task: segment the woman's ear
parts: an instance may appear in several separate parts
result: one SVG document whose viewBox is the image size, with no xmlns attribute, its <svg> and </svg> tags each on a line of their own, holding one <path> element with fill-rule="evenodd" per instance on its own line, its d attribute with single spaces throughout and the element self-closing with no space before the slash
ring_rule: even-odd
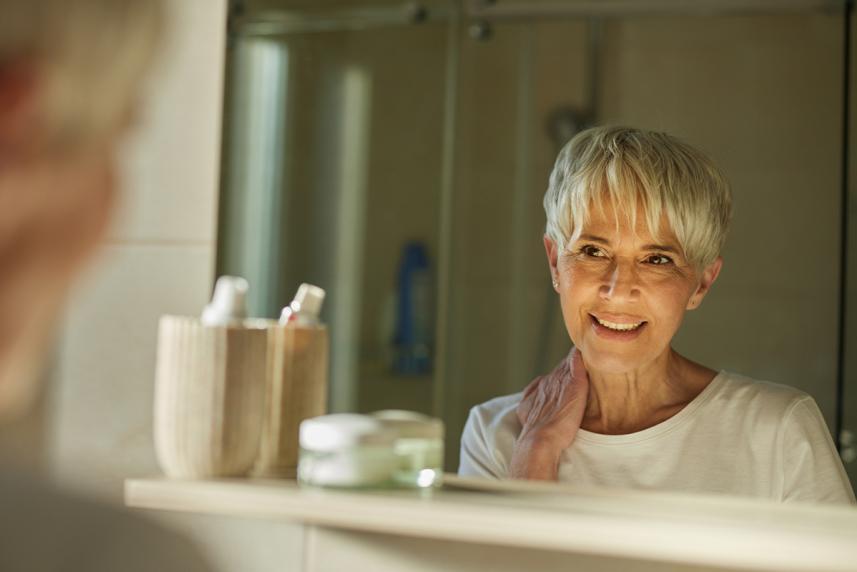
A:
<svg viewBox="0 0 857 572">
<path fill-rule="evenodd" d="M 704 269 L 703 269 L 697 289 L 688 301 L 687 307 L 688 311 L 697 308 L 716 280 L 721 270 L 723 262 L 722 257 L 716 257 L 718 258 Z"/>
<path fill-rule="evenodd" d="M 0 63 L 0 152 L 25 148 L 37 137 L 38 131 L 37 118 L 39 87 L 39 78 L 36 65 L 25 59 L 21 59 Z"/>
<path fill-rule="evenodd" d="M 551 278 L 555 288 L 557 287 L 559 278 L 557 269 L 558 249 L 557 244 L 545 233 L 543 240 L 548 261 Z"/>
</svg>

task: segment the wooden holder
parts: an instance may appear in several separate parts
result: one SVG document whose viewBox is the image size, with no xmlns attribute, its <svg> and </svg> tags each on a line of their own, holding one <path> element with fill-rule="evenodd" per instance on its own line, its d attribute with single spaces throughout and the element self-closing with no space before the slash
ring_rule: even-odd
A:
<svg viewBox="0 0 857 572">
<path fill-rule="evenodd" d="M 267 327 L 217 326 L 203 326 L 196 317 L 162 316 L 159 325 L 154 412 L 155 449 L 160 466 L 170 478 L 200 478 L 242 476 L 252 469 L 258 453 L 265 405 L 267 340 Z"/>
<path fill-rule="evenodd" d="M 269 328 L 268 367 L 268 382 L 264 423 L 259 454 L 254 473 L 260 476 L 294 478 L 298 459 L 299 444 L 298 439 L 300 423 L 305 419 L 325 414 L 327 410 L 328 364 L 328 332 L 325 326 L 306 327 L 277 325 Z"/>
</svg>

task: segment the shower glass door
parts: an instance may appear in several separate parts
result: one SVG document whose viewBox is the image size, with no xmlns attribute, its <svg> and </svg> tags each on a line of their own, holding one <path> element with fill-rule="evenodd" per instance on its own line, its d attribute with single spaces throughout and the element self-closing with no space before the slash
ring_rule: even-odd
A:
<svg viewBox="0 0 857 572">
<path fill-rule="evenodd" d="M 445 131 L 449 85 L 449 16 L 444 7 L 381 5 L 343 10 L 253 13 L 233 20 L 230 59 L 218 272 L 245 275 L 251 282 L 250 305 L 253 315 L 276 318 L 303 281 L 317 284 L 328 292 L 321 317 L 331 328 L 331 410 L 336 411 L 368 411 L 393 407 L 433 413 L 434 373 L 438 370 L 433 318 L 437 313 L 440 205 L 445 183 Z M 407 313 L 399 308 L 408 301 Z"/>
</svg>

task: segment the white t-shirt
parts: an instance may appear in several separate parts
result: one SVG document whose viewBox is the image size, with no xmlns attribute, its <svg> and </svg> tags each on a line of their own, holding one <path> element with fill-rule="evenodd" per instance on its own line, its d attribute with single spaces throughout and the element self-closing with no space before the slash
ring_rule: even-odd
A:
<svg viewBox="0 0 857 572">
<path fill-rule="evenodd" d="M 561 456 L 558 481 L 611 487 L 741 495 L 768 498 L 780 501 L 855 503 L 855 497 L 821 412 L 811 396 L 793 387 L 754 380 L 722 370 L 700 394 L 674 416 L 659 424 L 638 432 L 621 435 L 604 435 L 580 429 L 573 443 Z M 459 475 L 506 478 L 514 445 L 521 428 L 515 412 L 522 393 L 496 398 L 472 408 L 462 436 Z"/>
</svg>

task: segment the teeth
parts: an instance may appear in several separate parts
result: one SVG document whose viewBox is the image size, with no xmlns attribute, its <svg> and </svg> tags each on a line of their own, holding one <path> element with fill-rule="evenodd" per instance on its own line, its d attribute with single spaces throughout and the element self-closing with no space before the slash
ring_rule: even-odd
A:
<svg viewBox="0 0 857 572">
<path fill-rule="evenodd" d="M 619 331 L 630 331 L 635 329 L 639 327 L 644 322 L 640 322 L 631 324 L 622 324 L 610 322 L 596 317 L 598 323 L 608 328 Z"/>
</svg>

